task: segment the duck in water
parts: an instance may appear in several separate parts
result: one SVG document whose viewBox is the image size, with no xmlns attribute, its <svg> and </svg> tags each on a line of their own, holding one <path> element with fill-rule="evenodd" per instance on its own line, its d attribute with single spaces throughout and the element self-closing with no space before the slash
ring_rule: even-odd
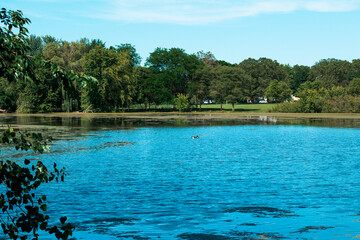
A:
<svg viewBox="0 0 360 240">
<path fill-rule="evenodd" d="M 192 136 L 192 139 L 198 139 L 200 137 L 198 136 Z"/>
</svg>

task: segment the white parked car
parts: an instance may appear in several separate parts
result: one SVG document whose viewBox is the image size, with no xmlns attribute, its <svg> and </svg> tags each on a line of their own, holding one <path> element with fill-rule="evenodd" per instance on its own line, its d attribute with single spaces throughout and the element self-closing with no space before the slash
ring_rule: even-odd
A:
<svg viewBox="0 0 360 240">
<path fill-rule="evenodd" d="M 268 103 L 268 102 L 267 98 L 263 98 L 265 99 L 262 99 L 258 102 L 261 103 Z"/>
</svg>

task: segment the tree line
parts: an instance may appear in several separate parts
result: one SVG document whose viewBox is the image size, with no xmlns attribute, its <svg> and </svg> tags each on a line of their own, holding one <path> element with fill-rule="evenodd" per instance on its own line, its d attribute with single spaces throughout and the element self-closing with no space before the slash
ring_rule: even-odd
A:
<svg viewBox="0 0 360 240">
<path fill-rule="evenodd" d="M 24 66 L 32 70 L 26 81 L 12 81 L 14 75 L 6 72 L 6 66 L 1 66 L 0 85 L 0 108 L 12 112 L 32 113 L 37 112 L 85 111 L 106 112 L 121 112 L 130 110 L 135 105 L 145 110 L 164 104 L 174 104 L 185 101 L 185 107 L 177 107 L 182 111 L 191 108 L 201 110 L 201 105 L 209 99 L 219 104 L 230 103 L 233 107 L 237 103 L 255 103 L 264 98 L 277 103 L 291 101 L 291 94 L 300 97 L 300 102 L 282 104 L 276 107 L 273 111 L 298 112 L 360 112 L 359 106 L 343 106 L 346 102 L 357 103 L 360 92 L 360 59 L 349 61 L 334 59 L 321 60 L 312 66 L 297 65 L 293 66 L 281 64 L 269 58 L 247 59 L 237 64 L 232 64 L 216 58 L 212 53 L 202 51 L 190 55 L 180 48 L 156 48 L 141 66 L 141 58 L 132 44 L 123 44 L 107 47 L 103 41 L 98 39 L 90 40 L 86 38 L 71 42 L 60 40 L 50 36 L 40 36 L 31 35 L 26 37 L 24 53 L 28 60 Z"/>
<path fill-rule="evenodd" d="M 82 39 L 76 42 L 69 42 L 58 40 L 50 36 L 40 37 L 29 35 L 26 26 L 31 21 L 23 17 L 22 12 L 2 9 L 0 14 L 0 108 L 10 111 L 31 112 L 73 111 L 88 109 L 92 106 L 95 111 L 124 111 L 134 104 L 141 104 L 146 111 L 152 104 L 175 103 L 179 110 L 186 110 L 190 104 L 200 107 L 205 99 L 212 99 L 221 104 L 226 101 L 233 104 L 240 102 L 254 102 L 262 97 L 267 97 L 273 101 L 280 102 L 288 100 L 291 93 L 297 94 L 301 98 L 299 102 L 278 104 L 275 111 L 324 112 L 328 111 L 339 112 L 359 112 L 360 94 L 360 59 L 351 62 L 334 59 L 322 60 L 311 67 L 282 65 L 273 60 L 265 58 L 245 60 L 238 64 L 231 64 L 217 59 L 209 52 L 200 52 L 196 54 L 187 54 L 183 49 L 175 48 L 168 49 L 158 48 L 147 58 L 144 66 L 140 66 L 141 59 L 133 45 L 125 44 L 107 48 L 101 40 Z M 47 213 L 47 196 L 35 194 L 39 186 L 52 181 L 63 181 L 66 172 L 55 164 L 49 169 L 39 160 L 35 165 L 25 158 L 24 163 L 9 160 L 0 162 L 0 185 L 4 192 L 0 196 L 0 225 L 5 236 L 10 239 L 39 239 L 39 232 L 51 234 L 57 239 L 68 240 L 75 228 L 64 215 L 58 223 L 54 224 Z M 0 133 L 0 144 L 12 145 L 18 150 L 31 150 L 41 153 L 49 150 L 48 139 L 37 133 L 19 133 L 10 128 Z"/>
</svg>

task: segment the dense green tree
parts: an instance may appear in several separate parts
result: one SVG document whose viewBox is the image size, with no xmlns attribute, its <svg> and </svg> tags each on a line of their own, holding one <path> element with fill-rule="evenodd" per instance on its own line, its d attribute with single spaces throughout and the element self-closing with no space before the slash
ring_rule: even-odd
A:
<svg viewBox="0 0 360 240">
<path fill-rule="evenodd" d="M 221 66 L 217 66 L 219 67 L 214 68 L 214 76 L 210 89 L 211 89 L 210 94 L 217 102 L 221 104 L 221 111 L 223 102 L 226 100 L 232 104 L 232 109 L 234 112 L 234 107 L 235 103 L 241 101 L 245 100 L 247 96 L 245 87 L 248 82 L 251 81 L 251 77 L 244 72 L 241 68 L 237 67 Z"/>
<path fill-rule="evenodd" d="M 226 83 L 226 100 L 232 104 L 232 111 L 234 111 L 234 106 L 237 102 L 246 100 L 247 96 L 246 88 L 245 88 L 247 84 L 251 81 L 251 77 L 244 72 L 241 68 L 237 67 L 230 67 L 225 66 L 221 67 L 220 75 L 220 79 Z"/>
<path fill-rule="evenodd" d="M 84 65 L 84 60 L 87 53 L 90 48 L 85 43 L 81 42 L 54 41 L 46 44 L 43 48 L 43 55 L 45 59 L 55 63 L 63 68 L 80 72 L 85 72 Z"/>
<path fill-rule="evenodd" d="M 277 80 L 287 82 L 289 78 L 288 73 L 283 66 L 276 61 L 266 58 L 260 58 L 257 60 L 250 58 L 240 63 L 239 65 L 245 72 L 251 76 L 251 82 L 247 85 L 247 89 L 249 93 L 249 96 L 252 101 L 256 99 L 264 96 L 266 89 L 272 80 Z"/>
<path fill-rule="evenodd" d="M 307 81 L 308 81 L 309 71 L 310 73 L 310 67 L 301 65 L 295 65 L 292 69 L 293 74 L 293 78 L 291 82 L 291 89 L 294 93 L 298 89 L 301 84 Z"/>
<path fill-rule="evenodd" d="M 136 76 L 134 68 L 134 63 L 132 57 L 128 51 L 118 51 L 113 48 L 107 49 L 100 46 L 97 46 L 87 54 L 84 62 L 86 73 L 87 73 L 95 77 L 99 81 L 95 84 L 93 84 L 87 89 L 82 91 L 82 102 L 90 104 L 86 107 L 83 103 L 83 108 L 88 107 L 91 103 L 95 109 L 99 109 L 101 111 L 118 111 L 121 109 L 123 112 L 133 102 L 136 95 Z"/>
<path fill-rule="evenodd" d="M 140 66 L 138 67 L 137 67 L 135 72 L 136 74 L 136 78 L 137 82 L 136 87 L 136 103 L 140 104 L 144 104 L 144 110 L 148 110 L 148 105 L 152 103 L 153 101 L 153 96 L 151 93 L 150 89 L 150 85 L 148 84 L 148 80 L 151 74 L 151 72 L 148 68 Z"/>
<path fill-rule="evenodd" d="M 99 82 L 90 85 L 90 87 L 82 90 L 81 98 L 82 104 L 82 108 L 86 110 L 91 104 L 94 109 L 98 109 L 104 111 L 108 111 L 109 106 L 106 105 L 104 98 L 105 93 L 104 90 L 105 85 L 103 84 L 104 80 L 104 73 L 105 69 L 115 64 L 116 62 L 114 51 L 112 51 L 112 57 L 110 56 L 110 52 L 101 46 L 95 46 L 95 48 L 91 50 L 85 57 L 84 64 L 85 72 L 90 75 L 96 78 Z M 88 105 L 83 104 L 87 103 Z"/>
<path fill-rule="evenodd" d="M 115 48 L 118 53 L 122 53 L 127 54 L 130 58 L 130 64 L 132 67 L 135 66 L 140 65 L 141 61 L 141 57 L 140 56 L 136 51 L 136 47 L 130 44 L 126 43 L 127 44 L 121 44 L 116 46 L 116 48 Z"/>
<path fill-rule="evenodd" d="M 333 86 L 347 86 L 354 75 L 354 71 L 350 62 L 336 59 L 325 59 L 320 61 L 311 67 L 308 78 L 311 81 L 319 81 L 322 86 L 327 88 Z"/>
<path fill-rule="evenodd" d="M 191 89 L 187 92 L 189 92 L 193 99 L 193 103 L 200 106 L 200 110 L 201 112 L 201 107 L 204 101 L 210 97 L 210 85 L 214 78 L 214 73 L 210 66 L 206 65 L 204 65 L 204 67 L 198 69 L 194 74 L 193 80 L 191 84 L 189 86 Z"/>
<path fill-rule="evenodd" d="M 225 66 L 234 66 L 234 64 L 232 64 L 223 60 L 216 60 L 216 64 L 218 65 Z"/>
<path fill-rule="evenodd" d="M 98 39 L 93 39 L 91 40 L 87 38 L 82 38 L 78 41 L 80 45 L 85 47 L 85 52 L 87 53 L 91 50 L 96 48 L 97 47 L 104 48 L 105 50 L 105 44 L 102 40 Z"/>
<path fill-rule="evenodd" d="M 196 55 L 204 64 L 205 65 L 209 67 L 209 68 L 213 68 L 217 66 L 217 61 L 215 56 L 210 52 L 199 51 Z"/>
<path fill-rule="evenodd" d="M 44 46 L 42 38 L 31 34 L 27 39 L 29 48 L 27 54 L 32 57 L 39 57 L 42 55 Z"/>
<path fill-rule="evenodd" d="M 356 78 L 360 78 L 360 59 L 354 59 L 351 64 L 352 66 L 353 71 L 351 75 L 350 73 L 350 77 L 351 79 Z"/>
<path fill-rule="evenodd" d="M 348 93 L 354 96 L 360 96 L 360 78 L 355 78 L 351 80 L 349 85 L 348 88 Z"/>
<path fill-rule="evenodd" d="M 220 109 L 222 112 L 223 108 L 223 105 L 225 101 L 227 96 L 226 94 L 227 88 L 227 84 L 223 79 L 221 76 L 222 75 L 221 70 L 222 67 L 218 67 L 218 68 L 213 70 L 214 72 L 214 77 L 211 82 L 210 86 L 210 90 L 209 95 L 210 93 L 211 98 L 215 100 L 218 105 L 220 102 Z"/>
<path fill-rule="evenodd" d="M 18 82 L 18 88 L 22 89 L 19 93 L 17 100 L 17 111 L 22 113 L 51 112 L 61 111 L 63 102 L 65 95 L 62 91 L 61 81 L 58 81 L 58 78 L 54 78 L 53 72 L 50 70 L 46 64 L 42 64 L 37 61 L 31 63 L 33 70 L 34 80 L 26 82 Z"/>
<path fill-rule="evenodd" d="M 8 112 L 15 112 L 17 108 L 16 100 L 18 99 L 19 93 L 21 90 L 16 82 L 10 82 L 5 78 L 0 78 L 0 109 L 4 110 Z"/>
<path fill-rule="evenodd" d="M 158 48 L 153 52 L 152 52 L 147 60 L 145 65 L 151 69 L 152 73 L 156 75 L 159 80 L 163 82 L 163 84 L 170 94 L 174 97 L 178 94 L 181 93 L 185 94 L 187 89 L 188 85 L 191 81 L 194 73 L 200 64 L 200 61 L 198 57 L 194 55 L 188 55 L 183 49 L 175 48 L 168 49 L 164 48 Z"/>
<path fill-rule="evenodd" d="M 285 73 L 285 77 L 282 81 L 286 82 L 289 86 L 290 86 L 293 80 L 294 76 L 293 68 L 288 64 L 280 64 L 281 68 L 283 69 Z"/>
<path fill-rule="evenodd" d="M 100 39 L 93 39 L 91 40 L 89 46 L 90 44 L 90 49 L 95 49 L 97 47 L 105 48 L 106 46 L 105 42 L 104 42 Z"/>
<path fill-rule="evenodd" d="M 58 41 L 55 37 L 48 35 L 46 35 L 42 37 L 42 39 L 45 44 L 54 43 L 58 42 Z"/>
<path fill-rule="evenodd" d="M 134 74 L 128 66 L 133 64 L 132 60 L 130 56 L 127 52 L 124 52 L 115 56 L 117 62 L 113 65 L 105 69 L 104 74 L 104 78 L 101 83 L 103 90 L 105 96 L 104 97 L 107 105 L 112 106 L 115 112 L 120 110 L 124 111 L 132 103 L 135 96 L 135 84 L 136 82 Z"/>
<path fill-rule="evenodd" d="M 291 94 L 292 92 L 290 88 L 287 83 L 282 81 L 272 80 L 266 90 L 265 95 L 270 101 L 279 102 L 283 102 L 291 99 Z"/>
<path fill-rule="evenodd" d="M 165 84 L 166 84 L 167 79 L 168 75 L 166 73 L 162 74 L 155 74 L 151 73 L 149 77 L 145 80 L 148 85 L 145 91 L 145 94 L 153 96 L 152 97 L 152 102 L 156 105 L 158 105 L 164 103 L 170 103 L 174 97 L 169 90 Z"/>
<path fill-rule="evenodd" d="M 60 51 L 60 42 L 56 41 L 52 42 L 50 42 L 45 44 L 43 51 L 43 55 L 46 60 L 53 61 L 59 64 L 60 63 L 61 65 L 62 61 Z"/>
</svg>

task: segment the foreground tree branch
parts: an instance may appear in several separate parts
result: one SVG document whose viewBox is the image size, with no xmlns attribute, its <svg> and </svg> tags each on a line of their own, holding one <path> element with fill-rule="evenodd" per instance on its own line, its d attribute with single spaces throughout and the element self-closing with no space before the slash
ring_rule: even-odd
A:
<svg viewBox="0 0 360 240">
<path fill-rule="evenodd" d="M 71 235 L 75 227 L 69 223 L 66 223 L 67 217 L 60 217 L 60 224 L 56 226 L 51 226 L 49 221 L 50 217 L 46 215 L 47 207 L 47 199 L 45 195 L 39 196 L 36 195 L 36 190 L 41 184 L 53 181 L 64 181 L 65 172 L 65 168 L 58 169 L 55 162 L 51 171 L 40 161 L 33 165 L 31 165 L 29 160 L 25 158 L 23 166 L 11 160 L 0 161 L 0 187 L 5 190 L 0 195 L 0 221 L 4 234 L 11 239 L 38 239 L 40 230 L 50 234 L 54 234 L 56 238 L 66 240 Z M 2 132 L 0 139 L 0 143 L 14 146 L 18 150 L 27 150 L 31 149 L 35 152 L 42 153 L 49 150 L 47 143 L 50 139 L 43 138 L 41 134 L 29 133 L 17 133 L 11 128 Z"/>
</svg>

